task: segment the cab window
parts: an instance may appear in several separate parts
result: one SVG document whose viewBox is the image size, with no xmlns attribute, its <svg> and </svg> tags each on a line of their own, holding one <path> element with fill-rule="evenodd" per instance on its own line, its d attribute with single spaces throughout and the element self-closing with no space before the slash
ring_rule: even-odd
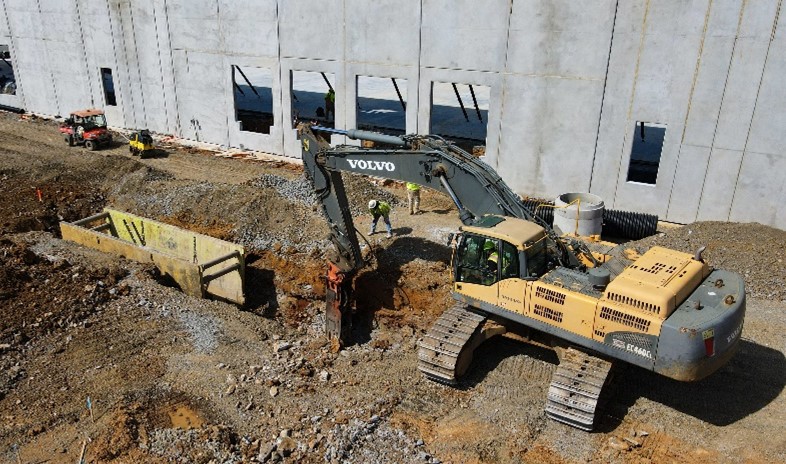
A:
<svg viewBox="0 0 786 464">
<path fill-rule="evenodd" d="M 516 247 L 506 242 L 503 242 L 502 255 L 502 262 L 501 271 L 503 280 L 509 278 L 519 278 L 519 262 L 518 251 Z"/>
<path fill-rule="evenodd" d="M 458 255 L 457 281 L 485 285 L 491 285 L 495 283 L 499 280 L 499 270 L 498 265 L 499 257 L 497 240 L 475 235 L 465 235 L 464 239 L 459 246 Z"/>
<path fill-rule="evenodd" d="M 546 269 L 546 248 L 545 239 L 541 239 L 541 240 L 531 245 L 526 251 L 526 260 L 528 276 L 531 277 L 538 277 L 544 274 Z"/>
</svg>

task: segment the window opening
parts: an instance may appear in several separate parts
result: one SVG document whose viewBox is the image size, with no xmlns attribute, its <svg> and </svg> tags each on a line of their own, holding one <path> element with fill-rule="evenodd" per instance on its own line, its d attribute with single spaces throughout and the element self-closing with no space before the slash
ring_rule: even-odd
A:
<svg viewBox="0 0 786 464">
<path fill-rule="evenodd" d="M 336 79 L 333 73 L 302 71 L 291 71 L 290 76 L 291 87 L 292 121 L 292 128 L 296 128 L 299 121 L 314 121 L 325 127 L 335 127 L 335 106 L 336 96 L 334 84 Z"/>
<path fill-rule="evenodd" d="M 270 69 L 254 67 L 243 67 L 232 65 L 232 80 L 235 108 L 235 120 L 239 122 L 241 131 L 269 134 L 271 126 L 275 124 L 273 112 L 272 90 L 273 76 Z"/>
<path fill-rule="evenodd" d="M 100 68 L 101 74 L 105 100 L 105 104 L 108 106 L 117 106 L 116 95 L 114 85 L 112 72 L 111 68 Z"/>
<path fill-rule="evenodd" d="M 665 125 L 637 121 L 634 128 L 634 136 L 631 150 L 629 167 L 627 177 L 627 182 L 635 182 L 655 185 L 656 184 L 666 129 Z"/>
<path fill-rule="evenodd" d="M 0 45 L 0 94 L 16 95 L 16 83 L 14 71 L 11 61 L 10 49 L 8 45 Z"/>
<path fill-rule="evenodd" d="M 356 102 L 357 110 L 356 128 L 394 135 L 402 135 L 406 133 L 406 79 L 370 77 L 366 76 L 357 76 L 356 82 L 357 86 L 357 98 Z"/>
<path fill-rule="evenodd" d="M 499 280 L 499 249 L 497 240 L 475 235 L 466 235 L 459 248 L 458 255 L 459 264 L 458 269 L 458 280 L 462 282 L 486 285 L 491 285 L 495 283 Z"/>
<path fill-rule="evenodd" d="M 430 133 L 448 138 L 465 150 L 477 156 L 485 155 L 488 116 L 490 96 L 490 87 L 470 84 L 432 82 Z"/>
</svg>

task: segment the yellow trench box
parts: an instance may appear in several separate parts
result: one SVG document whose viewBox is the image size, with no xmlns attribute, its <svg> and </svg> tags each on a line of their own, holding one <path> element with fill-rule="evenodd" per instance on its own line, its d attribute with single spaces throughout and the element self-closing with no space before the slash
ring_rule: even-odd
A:
<svg viewBox="0 0 786 464">
<path fill-rule="evenodd" d="M 212 297 L 243 305 L 245 301 L 243 287 L 245 271 L 244 250 L 242 246 L 159 222 L 120 211 L 106 209 L 102 213 L 71 223 L 61 222 L 60 226 L 63 239 L 71 241 L 106 252 L 116 254 L 142 263 L 153 262 L 162 274 L 173 279 L 186 294 L 203 298 Z"/>
</svg>

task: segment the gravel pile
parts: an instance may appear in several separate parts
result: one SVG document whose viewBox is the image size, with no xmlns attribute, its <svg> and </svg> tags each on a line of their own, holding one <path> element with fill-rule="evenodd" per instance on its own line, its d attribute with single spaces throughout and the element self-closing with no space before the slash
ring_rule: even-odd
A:
<svg viewBox="0 0 786 464">
<path fill-rule="evenodd" d="M 282 197 L 301 205 L 310 207 L 317 203 L 317 198 L 309 181 L 303 176 L 295 180 L 289 180 L 282 177 L 268 174 L 264 174 L 248 184 L 251 186 L 261 188 L 275 189 Z"/>
<path fill-rule="evenodd" d="M 641 251 L 655 245 L 691 253 L 703 246 L 707 247 L 703 255 L 704 259 L 710 266 L 737 272 L 744 277 L 748 295 L 757 298 L 781 301 L 786 300 L 786 231 L 755 223 L 698 222 L 677 228 L 671 229 L 631 244 Z"/>
</svg>

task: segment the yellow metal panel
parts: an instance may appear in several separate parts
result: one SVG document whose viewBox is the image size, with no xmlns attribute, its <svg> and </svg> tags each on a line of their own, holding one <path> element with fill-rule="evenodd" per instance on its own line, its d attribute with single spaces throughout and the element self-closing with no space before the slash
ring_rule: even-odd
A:
<svg viewBox="0 0 786 464">
<path fill-rule="evenodd" d="M 186 293 L 196 296 L 204 297 L 208 294 L 240 304 L 244 303 L 243 283 L 244 279 L 244 247 L 235 244 L 159 222 L 127 213 L 109 209 L 105 209 L 109 215 L 110 231 L 116 237 L 71 224 L 61 223 L 62 238 L 105 251 L 118 254 L 137 261 L 155 263 L 163 274 L 171 276 Z M 202 269 L 201 265 L 229 255 L 232 257 L 206 269 Z M 221 272 L 233 266 L 238 269 L 209 281 L 205 278 Z"/>
<path fill-rule="evenodd" d="M 505 279 L 499 283 L 499 306 L 507 310 L 524 315 L 525 313 L 525 294 L 527 281 L 517 278 L 513 278 L 509 279 Z"/>
<path fill-rule="evenodd" d="M 709 268 L 703 263 L 693 260 L 690 254 L 680 252 L 659 247 L 653 247 L 629 266 L 609 284 L 604 294 L 605 298 L 634 311 L 650 314 L 656 314 L 662 319 L 668 317 L 674 310 L 700 283 L 709 272 Z"/>
<path fill-rule="evenodd" d="M 477 284 L 462 282 L 456 282 L 454 285 L 454 291 L 461 294 L 495 305 L 498 303 L 498 290 L 499 284 L 487 286 L 481 284 Z"/>
<path fill-rule="evenodd" d="M 590 296 L 579 293 L 554 285 L 541 282 L 535 282 L 532 287 L 529 300 L 529 316 L 540 321 L 556 326 L 573 333 L 585 337 L 591 337 L 594 322 L 597 299 Z"/>
<path fill-rule="evenodd" d="M 632 332 L 659 336 L 662 323 L 663 322 L 657 314 L 648 314 L 638 311 L 634 311 L 625 305 L 621 305 L 611 301 L 602 299 L 598 302 L 594 325 L 593 338 L 598 341 L 604 341 L 605 335 L 611 332 Z"/>
</svg>

